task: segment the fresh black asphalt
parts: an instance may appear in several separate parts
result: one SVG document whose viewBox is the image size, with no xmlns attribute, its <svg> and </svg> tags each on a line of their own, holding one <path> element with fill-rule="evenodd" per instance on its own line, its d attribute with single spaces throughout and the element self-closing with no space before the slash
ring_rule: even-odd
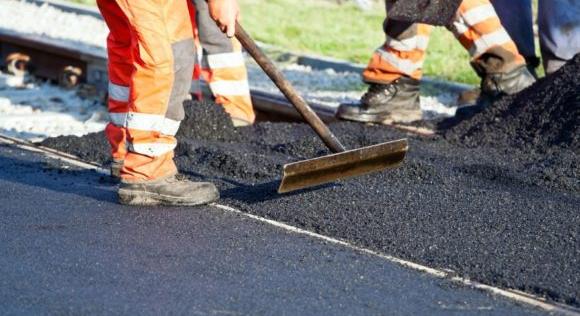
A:
<svg viewBox="0 0 580 316">
<path fill-rule="evenodd" d="M 62 315 L 115 314 L 262 315 L 453 315 L 533 315 L 541 312 L 474 290 L 397 266 L 381 258 L 283 230 L 249 218 L 212 207 L 188 208 L 133 208 L 116 205 L 114 187 L 95 172 L 81 170 L 11 146 L 1 145 L 0 153 L 0 314 L 57 314 Z"/>
<path fill-rule="evenodd" d="M 314 232 L 348 241 L 353 244 L 440 269 L 451 270 L 463 277 L 500 287 L 519 290 L 580 308 L 580 146 L 580 53 L 556 74 L 547 77 L 516 95 L 501 99 L 473 117 L 460 117 L 443 124 L 442 136 L 426 139 L 401 133 L 385 127 L 343 122 L 329 126 L 348 148 L 357 148 L 404 137 L 409 137 L 410 151 L 403 165 L 397 169 L 283 195 L 275 193 L 283 164 L 328 154 L 322 143 L 305 124 L 261 122 L 250 127 L 234 129 L 228 116 L 219 106 L 206 102 L 187 102 L 186 117 L 177 136 L 180 142 L 176 150 L 176 162 L 181 172 L 193 179 L 216 182 L 222 193 L 222 202 L 236 207 L 245 212 L 276 220 Z M 108 163 L 110 150 L 103 132 L 79 137 L 70 136 L 48 139 L 42 144 L 102 164 Z"/>
</svg>

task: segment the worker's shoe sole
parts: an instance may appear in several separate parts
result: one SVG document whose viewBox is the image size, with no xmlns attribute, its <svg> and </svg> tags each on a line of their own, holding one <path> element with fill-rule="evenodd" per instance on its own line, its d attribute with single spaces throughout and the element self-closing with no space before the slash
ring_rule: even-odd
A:
<svg viewBox="0 0 580 316">
<path fill-rule="evenodd" d="M 388 117 L 382 121 L 383 124 L 406 123 L 410 123 L 423 120 L 423 115 L 421 110 L 398 110 L 398 111 L 390 113 Z"/>
<path fill-rule="evenodd" d="M 147 206 L 156 205 L 179 206 L 192 206 L 206 204 L 210 203 L 219 199 L 219 192 L 213 183 L 203 182 L 194 182 L 175 176 L 171 176 L 167 178 L 137 183 L 121 183 L 118 192 L 119 203 L 126 205 L 132 205 Z"/>
<path fill-rule="evenodd" d="M 156 193 L 121 189 L 119 189 L 118 194 L 119 204 L 137 206 L 153 206 L 157 205 L 180 206 L 195 206 L 207 204 L 215 201 L 219 199 L 219 193 L 217 189 L 213 192 L 209 192 L 197 198 L 192 199 L 165 195 L 161 195 Z"/>
<path fill-rule="evenodd" d="M 336 116 L 342 119 L 359 122 L 377 123 L 381 123 L 386 120 L 390 117 L 390 113 L 372 114 L 356 112 L 356 108 L 360 108 L 360 105 L 350 104 L 342 104 L 339 106 Z"/>
<path fill-rule="evenodd" d="M 408 123 L 422 120 L 422 111 L 419 109 L 413 109 L 409 110 L 403 109 L 398 109 L 397 111 L 380 113 L 364 113 L 364 110 L 361 110 L 360 105 L 356 104 L 343 104 L 339 106 L 336 116 L 342 119 L 360 122 L 384 124 L 403 123 Z"/>
<path fill-rule="evenodd" d="M 245 119 L 236 118 L 232 118 L 232 123 L 234 127 L 245 127 L 250 126 L 254 123 L 244 120 Z"/>
</svg>

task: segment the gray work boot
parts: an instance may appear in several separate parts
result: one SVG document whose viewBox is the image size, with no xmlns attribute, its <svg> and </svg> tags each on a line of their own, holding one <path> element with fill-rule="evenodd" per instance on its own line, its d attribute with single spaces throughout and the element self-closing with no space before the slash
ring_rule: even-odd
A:
<svg viewBox="0 0 580 316">
<path fill-rule="evenodd" d="M 402 77 L 391 83 L 387 84 L 371 84 L 368 90 L 361 99 L 360 104 L 342 104 L 337 111 L 337 117 L 342 119 L 362 122 L 383 123 L 387 123 L 400 122 L 405 123 L 422 120 L 422 113 L 420 107 L 420 88 L 418 80 Z"/>
<path fill-rule="evenodd" d="M 151 181 L 139 183 L 121 183 L 118 192 L 119 203 L 126 205 L 158 205 L 181 206 L 190 206 L 206 204 L 219 199 L 219 193 L 216 187 L 212 183 L 202 182 L 193 182 L 176 175 L 167 178 Z"/>
<path fill-rule="evenodd" d="M 480 87 L 481 92 L 476 103 L 472 106 L 466 106 L 462 107 L 460 103 L 456 115 L 472 115 L 482 111 L 483 109 L 499 99 L 503 96 L 516 94 L 535 83 L 536 79 L 526 66 L 524 65 L 506 73 L 493 73 L 483 76 Z"/>
</svg>

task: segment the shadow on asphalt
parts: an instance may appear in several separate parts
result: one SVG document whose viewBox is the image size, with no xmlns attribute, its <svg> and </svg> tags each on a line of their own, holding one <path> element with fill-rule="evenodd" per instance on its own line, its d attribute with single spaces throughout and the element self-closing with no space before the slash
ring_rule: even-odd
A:
<svg viewBox="0 0 580 316">
<path fill-rule="evenodd" d="M 255 185 L 251 185 L 239 184 L 235 187 L 220 191 L 222 198 L 234 200 L 248 204 L 252 204 L 281 199 L 292 196 L 304 194 L 310 192 L 337 186 L 340 185 L 335 183 L 326 184 L 304 189 L 282 194 L 279 194 L 277 191 L 280 184 L 280 180 L 275 180 L 273 181 L 267 182 Z"/>
<path fill-rule="evenodd" d="M 99 201 L 116 203 L 115 185 L 106 178 L 91 170 L 74 169 L 76 170 L 67 169 L 64 164 L 53 164 L 43 161 L 25 160 L 13 157 L 0 157 L 0 180 L 43 188 L 48 190 L 78 195 L 88 197 Z"/>
<path fill-rule="evenodd" d="M 92 170 L 70 169 L 65 164 L 36 160 L 22 159 L 14 157 L 0 157 L 0 180 L 8 181 L 65 193 L 88 197 L 99 201 L 116 203 L 117 199 L 115 191 L 116 185 L 105 176 L 99 174 Z M 289 197 L 332 187 L 341 186 L 335 183 L 326 184 L 282 194 L 276 192 L 281 180 L 275 180 L 255 185 L 251 185 L 229 179 L 218 177 L 209 178 L 201 174 L 186 171 L 185 174 L 204 181 L 220 182 L 225 184 L 229 188 L 220 190 L 222 198 L 241 202 L 250 205 L 269 201 L 273 201 Z"/>
</svg>

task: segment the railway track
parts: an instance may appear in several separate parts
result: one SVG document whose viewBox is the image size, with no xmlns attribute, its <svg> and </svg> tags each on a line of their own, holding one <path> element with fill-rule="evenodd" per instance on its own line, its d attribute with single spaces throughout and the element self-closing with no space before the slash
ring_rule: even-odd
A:
<svg viewBox="0 0 580 316">
<path fill-rule="evenodd" d="M 74 87 L 82 85 L 102 94 L 106 93 L 108 82 L 106 66 L 107 62 L 106 56 L 95 53 L 85 52 L 66 47 L 57 42 L 51 41 L 39 36 L 26 35 L 0 31 L 0 57 L 8 71 L 13 74 L 22 75 L 29 73 L 41 78 L 52 80 L 64 87 Z M 263 119 L 274 120 L 300 120 L 300 116 L 294 109 L 291 104 L 282 97 L 273 93 L 252 89 L 251 93 L 254 104 Z M 311 106 L 323 120 L 331 122 L 334 118 L 334 111 L 331 107 L 311 102 Z"/>
</svg>

